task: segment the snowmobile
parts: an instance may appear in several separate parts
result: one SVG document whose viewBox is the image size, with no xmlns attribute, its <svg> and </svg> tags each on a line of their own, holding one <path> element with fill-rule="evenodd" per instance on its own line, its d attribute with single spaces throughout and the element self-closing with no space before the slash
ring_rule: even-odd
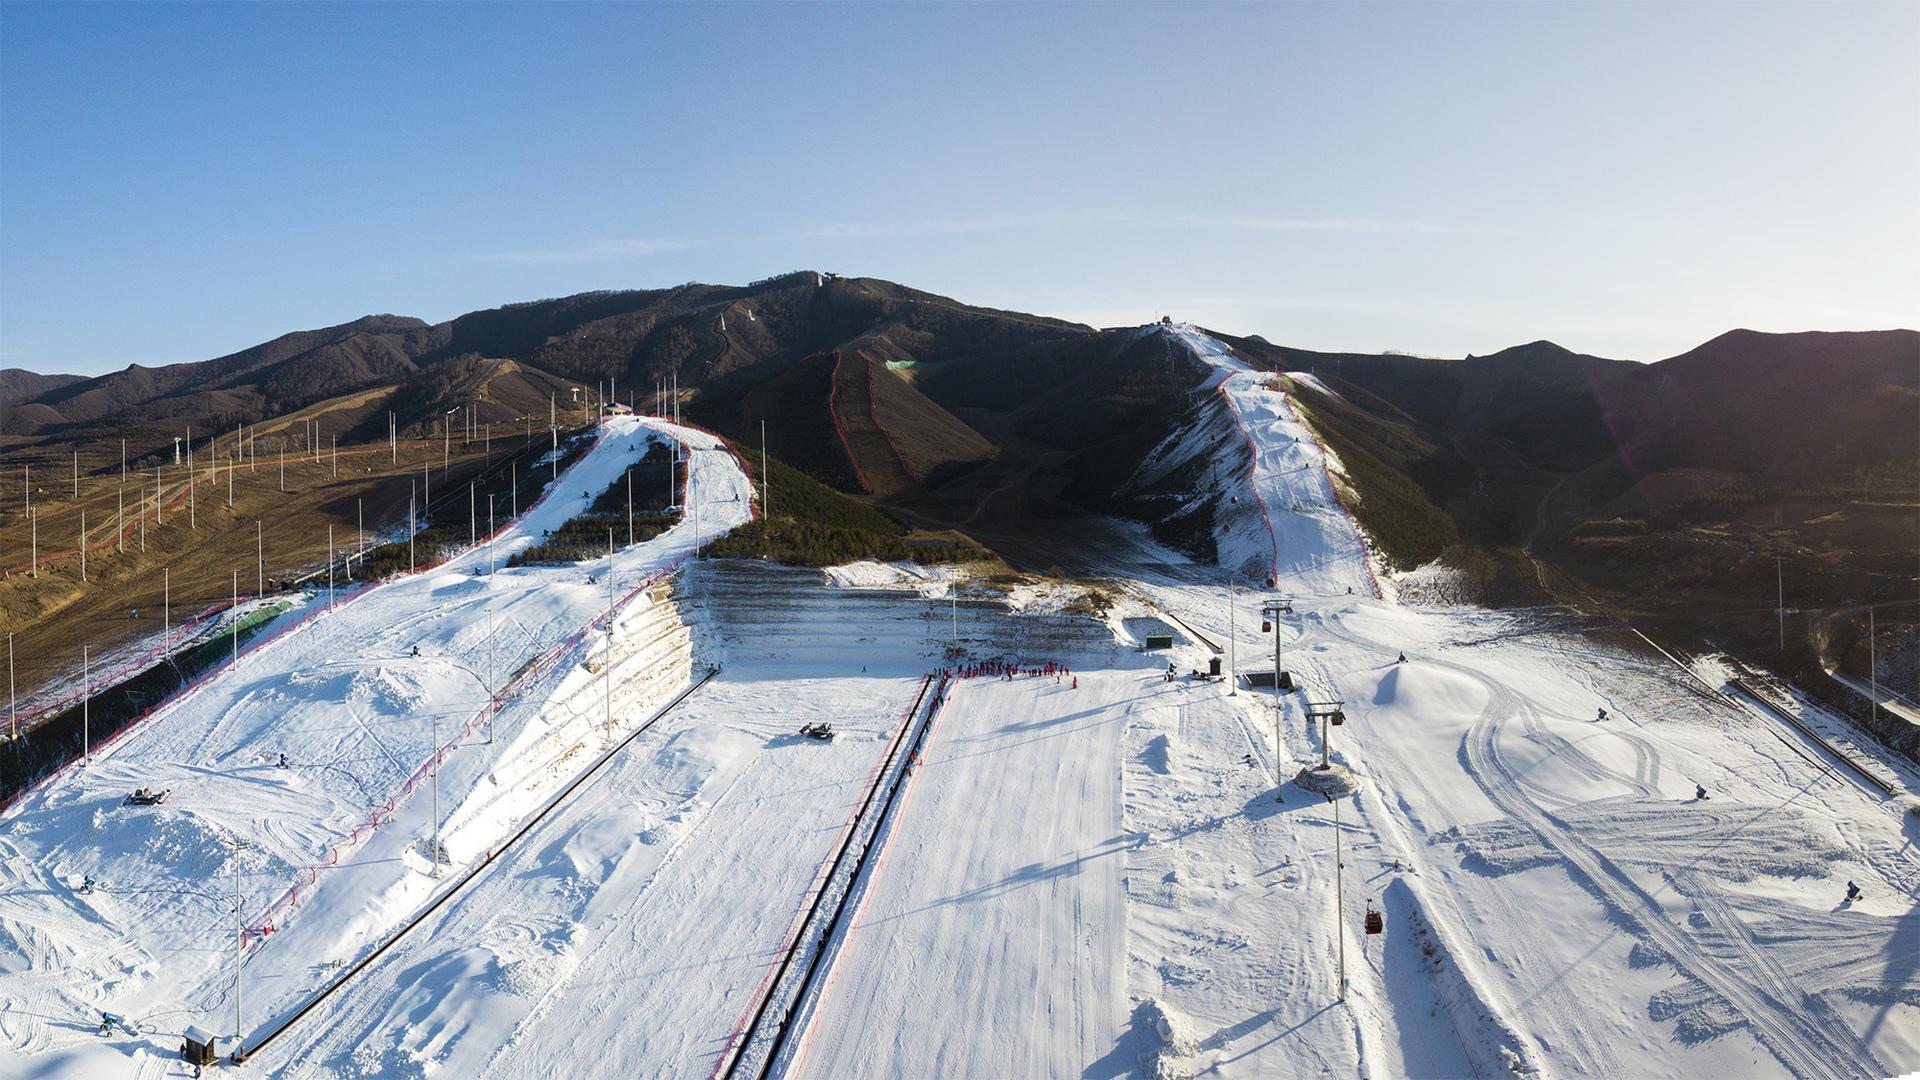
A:
<svg viewBox="0 0 1920 1080">
<path fill-rule="evenodd" d="M 170 789 L 153 789 L 142 787 L 134 790 L 127 798 L 126 802 L 133 805 L 146 806 L 156 806 L 164 803 L 170 794 Z"/>
<path fill-rule="evenodd" d="M 808 738 L 830 743 L 836 737 L 832 726 L 825 722 L 819 722 L 802 725 L 800 729 L 800 734 Z"/>
</svg>

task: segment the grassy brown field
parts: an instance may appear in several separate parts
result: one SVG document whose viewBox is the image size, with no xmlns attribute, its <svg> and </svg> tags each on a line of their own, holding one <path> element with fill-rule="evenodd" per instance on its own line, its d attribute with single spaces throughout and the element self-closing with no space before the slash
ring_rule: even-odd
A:
<svg viewBox="0 0 1920 1080">
<path fill-rule="evenodd" d="M 163 593 L 169 593 L 175 626 L 206 607 L 232 598 L 236 583 L 243 598 L 326 565 L 329 548 L 341 553 L 358 545 L 362 521 L 369 548 L 381 533 L 404 527 L 410 498 L 427 490 L 445 515 L 465 518 L 465 487 L 492 461 L 496 466 L 513 451 L 543 452 L 549 443 L 543 430 L 529 450 L 521 433 L 464 443 L 457 431 L 449 444 L 438 436 L 342 446 L 336 452 L 288 452 L 281 491 L 280 435 L 261 434 L 247 464 L 231 465 L 233 433 L 195 449 L 196 483 L 189 485 L 186 466 L 161 465 L 157 513 L 154 471 L 129 471 L 123 484 L 117 462 L 89 469 L 90 455 L 82 455 L 78 499 L 73 494 L 72 470 L 48 469 L 44 445 L 0 447 L 0 500 L 0 631 L 13 637 L 16 695 L 21 699 L 52 682 L 79 678 L 82 644 L 97 658 L 161 631 Z M 36 455 L 33 521 L 24 512 L 21 459 Z M 342 401 L 343 410 L 363 411 L 370 401 L 360 393 Z M 83 570 L 79 549 L 83 511 L 88 549 Z M 479 529 L 486 529 L 486 506 L 477 507 Z M 510 508 L 502 502 L 496 510 L 503 521 Z M 37 571 L 32 537 L 37 526 Z"/>
</svg>

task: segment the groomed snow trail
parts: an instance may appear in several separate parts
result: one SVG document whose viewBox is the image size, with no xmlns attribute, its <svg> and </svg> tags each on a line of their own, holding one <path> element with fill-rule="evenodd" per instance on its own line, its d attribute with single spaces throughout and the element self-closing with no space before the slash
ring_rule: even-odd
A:
<svg viewBox="0 0 1920 1080">
<path fill-rule="evenodd" d="M 1920 931 L 1910 875 L 1912 838 L 1898 811 L 1782 743 L 1759 719 L 1680 684 L 1680 675 L 1537 623 L 1543 617 L 1458 609 L 1403 609 L 1372 599 L 1364 543 L 1327 483 L 1302 484 L 1281 495 L 1272 479 L 1326 475 L 1279 464 L 1303 449 L 1302 433 L 1277 422 L 1284 395 L 1266 389 L 1219 343 L 1185 326 L 1173 333 L 1216 369 L 1216 386 L 1241 419 L 1262 506 L 1298 500 L 1309 537 L 1289 546 L 1275 528 L 1279 592 L 1295 594 L 1298 615 L 1281 620 L 1282 643 L 1307 692 L 1283 702 L 1283 774 L 1318 754 L 1319 732 L 1300 715 L 1298 698 L 1344 699 L 1349 723 L 1337 732 L 1335 754 L 1366 780 L 1347 820 L 1378 839 L 1349 844 L 1348 917 L 1357 924 L 1356 885 L 1388 910 L 1387 957 L 1402 935 L 1419 936 L 1429 970 L 1414 980 L 1370 959 L 1347 1010 L 1360 1040 L 1419 1072 L 1417 1001 L 1450 1021 L 1479 1073 L 1517 1064 L 1561 1074 L 1873 1076 L 1920 1062 L 1920 961 L 1899 955 Z M 1141 596 L 1222 643 L 1229 637 L 1224 582 L 1247 566 L 1241 517 L 1217 519 L 1223 574 L 1152 551 L 1125 573 Z M 1262 595 L 1242 593 L 1236 604 L 1240 669 L 1266 669 L 1273 637 L 1256 634 Z M 1829 913 L 1848 878 L 1863 881 L 1874 899 Z M 1710 804 L 1690 800 L 1696 778 L 1715 788 Z M 1321 574 L 1329 563 L 1345 564 L 1349 586 Z"/>
<path fill-rule="evenodd" d="M 940 713 L 889 827 L 886 841 L 808 1024 L 792 1076 L 815 1077 L 888 1076 L 1077 1076 L 1116 1043 L 1127 1011 L 1122 993 L 1125 919 L 1122 871 L 1128 839 L 1121 827 L 1119 748 L 1128 713 L 1124 703 L 1157 677 L 1137 668 L 1069 676 L 965 679 L 957 684 Z"/>
<path fill-rule="evenodd" d="M 175 1034 L 191 1022 L 232 1034 L 233 837 L 247 840 L 239 881 L 241 912 L 250 926 L 241 1024 L 249 1030 L 315 989 L 337 965 L 375 943 L 432 894 L 421 838 L 433 834 L 431 785 L 408 782 L 433 751 L 484 711 L 488 685 L 501 686 L 527 662 L 564 645 L 608 607 L 608 559 L 570 566 L 505 568 L 506 560 L 580 512 L 657 438 L 678 438 L 691 452 L 688 519 L 652 540 L 615 552 L 615 596 L 693 550 L 695 513 L 707 538 L 750 517 L 751 489 L 738 465 L 712 435 L 655 420 L 619 417 L 602 425 L 591 449 L 513 527 L 440 567 L 362 592 L 292 634 L 271 642 L 172 703 L 84 770 L 73 769 L 10 810 L 0 837 L 0 1003 L 11 1018 L 0 1052 L 1 1072 L 110 1068 L 115 1057 L 176 1054 Z M 500 710 L 487 743 L 479 727 L 449 750 L 439 780 L 443 838 L 454 863 L 474 857 L 581 766 L 602 714 L 573 702 L 600 687 L 578 661 L 605 653 L 590 636 Z M 620 617 L 628 639 L 614 664 L 638 664 L 614 701 L 626 714 L 687 685 L 687 639 L 658 622 L 653 601 L 642 595 Z M 143 1034 L 100 1039 L 87 1028 L 104 1009 L 129 1017 Z M 168 803 L 152 809 L 122 805 L 136 785 L 172 789 Z M 372 808 L 391 802 L 392 819 L 371 830 L 359 827 Z M 264 926 L 258 915 L 292 888 L 299 894 Z M 87 895 L 75 887 L 87 875 L 103 886 Z"/>
<path fill-rule="evenodd" d="M 1265 524 L 1265 530 L 1230 529 L 1221 531 L 1219 564 L 1237 568 L 1256 560 L 1270 566 L 1275 586 L 1284 592 L 1307 595 L 1378 595 L 1365 540 L 1335 492 L 1331 472 L 1336 465 L 1296 412 L 1286 392 L 1268 387 L 1273 375 L 1251 369 L 1224 344 L 1186 323 L 1171 328 L 1171 336 L 1216 373 L 1208 388 L 1217 388 L 1232 412 L 1251 462 L 1247 488 L 1234 494 L 1250 500 Z M 1271 550 L 1258 550 L 1258 538 L 1267 540 Z"/>
</svg>

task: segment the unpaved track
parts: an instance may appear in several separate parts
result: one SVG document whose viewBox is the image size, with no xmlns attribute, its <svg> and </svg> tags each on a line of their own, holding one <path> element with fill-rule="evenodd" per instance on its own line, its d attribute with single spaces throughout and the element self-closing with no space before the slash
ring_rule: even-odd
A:
<svg viewBox="0 0 1920 1080">
<path fill-rule="evenodd" d="M 1465 741 L 1469 772 L 1491 801 L 1514 821 L 1530 830 L 1644 939 L 1660 948 L 1679 971 L 1712 989 L 1748 1022 L 1755 1035 L 1799 1077 L 1841 1079 L 1890 1073 L 1822 997 L 1801 991 L 1784 971 L 1760 950 L 1729 910 L 1720 904 L 1721 918 L 1708 920 L 1738 947 L 1746 963 L 1737 968 L 1717 958 L 1700 945 L 1693 930 L 1675 923 L 1657 900 L 1606 855 L 1522 793 L 1523 777 L 1504 760 L 1497 742 L 1508 721 L 1526 709 L 1515 693 L 1467 668 L 1425 658 L 1481 682 L 1492 697 Z"/>
</svg>

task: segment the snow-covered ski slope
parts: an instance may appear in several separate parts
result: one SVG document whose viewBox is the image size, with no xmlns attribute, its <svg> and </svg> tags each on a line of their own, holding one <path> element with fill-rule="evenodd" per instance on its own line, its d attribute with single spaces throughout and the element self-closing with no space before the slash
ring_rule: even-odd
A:
<svg viewBox="0 0 1920 1080">
<path fill-rule="evenodd" d="M 1331 474 L 1339 467 L 1304 423 L 1284 391 L 1272 387 L 1273 376 L 1247 367 L 1225 344 L 1188 324 L 1155 329 L 1212 371 L 1198 389 L 1205 394 L 1188 423 L 1150 453 L 1135 480 L 1149 482 L 1184 467 L 1195 472 L 1184 513 L 1210 503 L 1217 563 L 1240 575 L 1299 595 L 1379 595 L 1365 539 L 1336 491 Z"/>
<path fill-rule="evenodd" d="M 1246 491 L 1301 499 L 1304 560 L 1261 589 L 1273 548 L 1248 548 L 1253 567 L 1198 565 L 1143 538 L 1111 561 L 1100 604 L 1080 604 L 1080 587 L 1027 581 L 991 605 L 979 580 L 949 607 L 957 574 L 869 564 L 817 573 L 748 562 L 702 563 L 623 611 L 610 648 L 597 637 L 501 716 L 492 749 L 470 736 L 446 763 L 448 845 L 455 864 L 470 864 L 523 808 L 598 751 L 609 690 L 616 726 L 647 717 L 710 662 L 722 672 L 634 740 L 497 862 L 243 1068 L 292 1077 L 711 1075 L 754 1016 L 828 870 L 877 776 L 905 775 L 824 949 L 793 953 L 807 972 L 774 1075 L 1858 1077 L 1920 1069 L 1920 822 L 1768 718 L 1707 691 L 1671 661 L 1598 643 L 1560 612 L 1403 607 L 1371 593 L 1363 541 L 1339 539 L 1329 487 L 1261 481 L 1259 462 L 1315 452 L 1284 408 L 1265 415 L 1264 388 L 1220 389 L 1246 373 L 1221 360 L 1202 446 Z M 428 590 L 415 599 L 403 637 L 337 649 L 268 711 L 234 695 L 230 716 L 187 718 L 225 759 L 206 765 L 183 740 L 177 795 L 210 784 L 220 798 L 150 811 L 116 810 L 95 777 L 61 782 L 0 823 L 0 1074 L 181 1076 L 172 1033 L 190 1023 L 229 1028 L 225 835 L 305 819 L 256 814 L 243 798 L 337 823 L 368 805 L 272 767 L 280 743 L 312 724 L 335 740 L 328 775 L 399 778 L 437 704 L 385 705 L 465 633 L 424 612 L 467 595 Z M 422 854 L 422 791 L 247 957 L 247 1015 L 283 1009 L 424 903 L 434 886 Z M 1070 665 L 1069 675 L 962 678 L 930 718 L 910 771 L 882 767 L 925 672 L 990 659 Z M 1285 591 L 1296 599 L 1277 629 L 1297 695 L 1197 678 L 1217 641 L 1232 668 L 1269 670 L 1276 636 L 1259 631 L 1261 603 Z M 1305 702 L 1345 702 L 1330 754 L 1361 778 L 1359 794 L 1334 806 L 1292 780 L 1326 746 Z M 700 453 L 693 472 L 703 522 L 740 520 L 746 491 L 721 453 Z M 598 563 L 549 571 L 539 588 L 586 620 L 606 601 Z M 252 911 L 286 872 L 266 848 L 240 878 Z M 502 590 L 509 571 L 473 578 L 471 561 L 440 588 Z M 129 1014 L 141 1034 L 92 1035 L 98 1007 Z M 107 889 L 79 896 L 67 874 L 106 867 Z M 622 581 L 677 551 L 628 551 Z M 1143 637 L 1172 627 L 1181 644 L 1148 654 Z M 1909 797 L 1920 785 L 1912 767 L 1884 762 Z M 838 730 L 832 743 L 796 734 L 819 720 Z M 385 677 L 359 692 L 351 676 L 372 663 Z M 95 768 L 122 768 L 146 733 Z M 434 628 L 418 661 L 397 652 Z M 1383 934 L 1363 931 L 1369 905 L 1383 913 Z"/>
<path fill-rule="evenodd" d="M 300 999 L 425 902 L 437 882 L 426 873 L 435 797 L 422 771 L 439 746 L 442 837 L 454 865 L 472 860 L 582 765 L 608 710 L 582 660 L 605 663 L 604 633 L 581 634 L 617 600 L 694 549 L 696 524 L 705 537 L 749 519 L 752 492 L 737 462 L 713 435 L 651 419 L 616 418 L 602 425 L 594 444 L 517 523 L 437 568 L 358 593 L 186 693 L 83 768 L 75 767 L 13 807 L 0 828 L 0 1073 L 62 1075 L 114 1069 L 115 1047 L 91 1033 L 102 1010 L 128 1017 L 137 1027 L 179 1030 L 190 1020 L 232 1035 L 235 890 L 233 840 L 244 840 L 237 885 L 247 944 L 240 1027 L 249 1031 Z M 689 496 L 685 520 L 653 540 L 574 566 L 505 568 L 506 560 L 576 515 L 660 438 L 678 439 L 689 449 Z M 690 662 L 687 633 L 643 592 L 619 610 L 615 724 L 686 685 Z M 171 790 L 158 808 L 126 805 L 136 786 Z M 489 686 L 515 690 L 486 724 Z"/>
<path fill-rule="evenodd" d="M 1920 1065 L 1920 820 L 1867 786 L 1831 768 L 1781 726 L 1700 689 L 1678 666 L 1593 643 L 1549 614 L 1419 608 L 1345 596 L 1297 602 L 1298 616 L 1281 620 L 1287 660 L 1305 690 L 1281 703 L 1284 774 L 1319 756 L 1319 729 L 1306 721 L 1299 700 L 1344 700 L 1347 722 L 1335 731 L 1333 754 L 1365 782 L 1347 813 L 1347 946 L 1356 1036 L 1396 1073 L 1454 1076 L 1423 1061 L 1437 1033 L 1416 1028 L 1422 1014 L 1442 1019 L 1477 1076 L 1500 1073 L 1509 1061 L 1551 1076 L 1879 1076 Z M 1217 575 L 1155 553 L 1129 571 L 1138 591 L 1237 652 L 1242 669 L 1270 664 L 1272 637 L 1257 634 L 1261 592 L 1238 594 L 1234 635 Z M 1357 925 L 1369 899 L 1387 913 L 1384 939 L 1363 937 Z M 1273 717 L 1272 693 L 1241 691 L 1244 707 Z M 1202 1009 L 1181 987 L 1163 999 L 1190 1014 Z M 1320 799 L 1288 783 L 1285 804 Z M 1844 900 L 1848 880 L 1866 889 L 1860 901 Z M 1410 935 L 1421 948 L 1395 957 Z"/>
</svg>

